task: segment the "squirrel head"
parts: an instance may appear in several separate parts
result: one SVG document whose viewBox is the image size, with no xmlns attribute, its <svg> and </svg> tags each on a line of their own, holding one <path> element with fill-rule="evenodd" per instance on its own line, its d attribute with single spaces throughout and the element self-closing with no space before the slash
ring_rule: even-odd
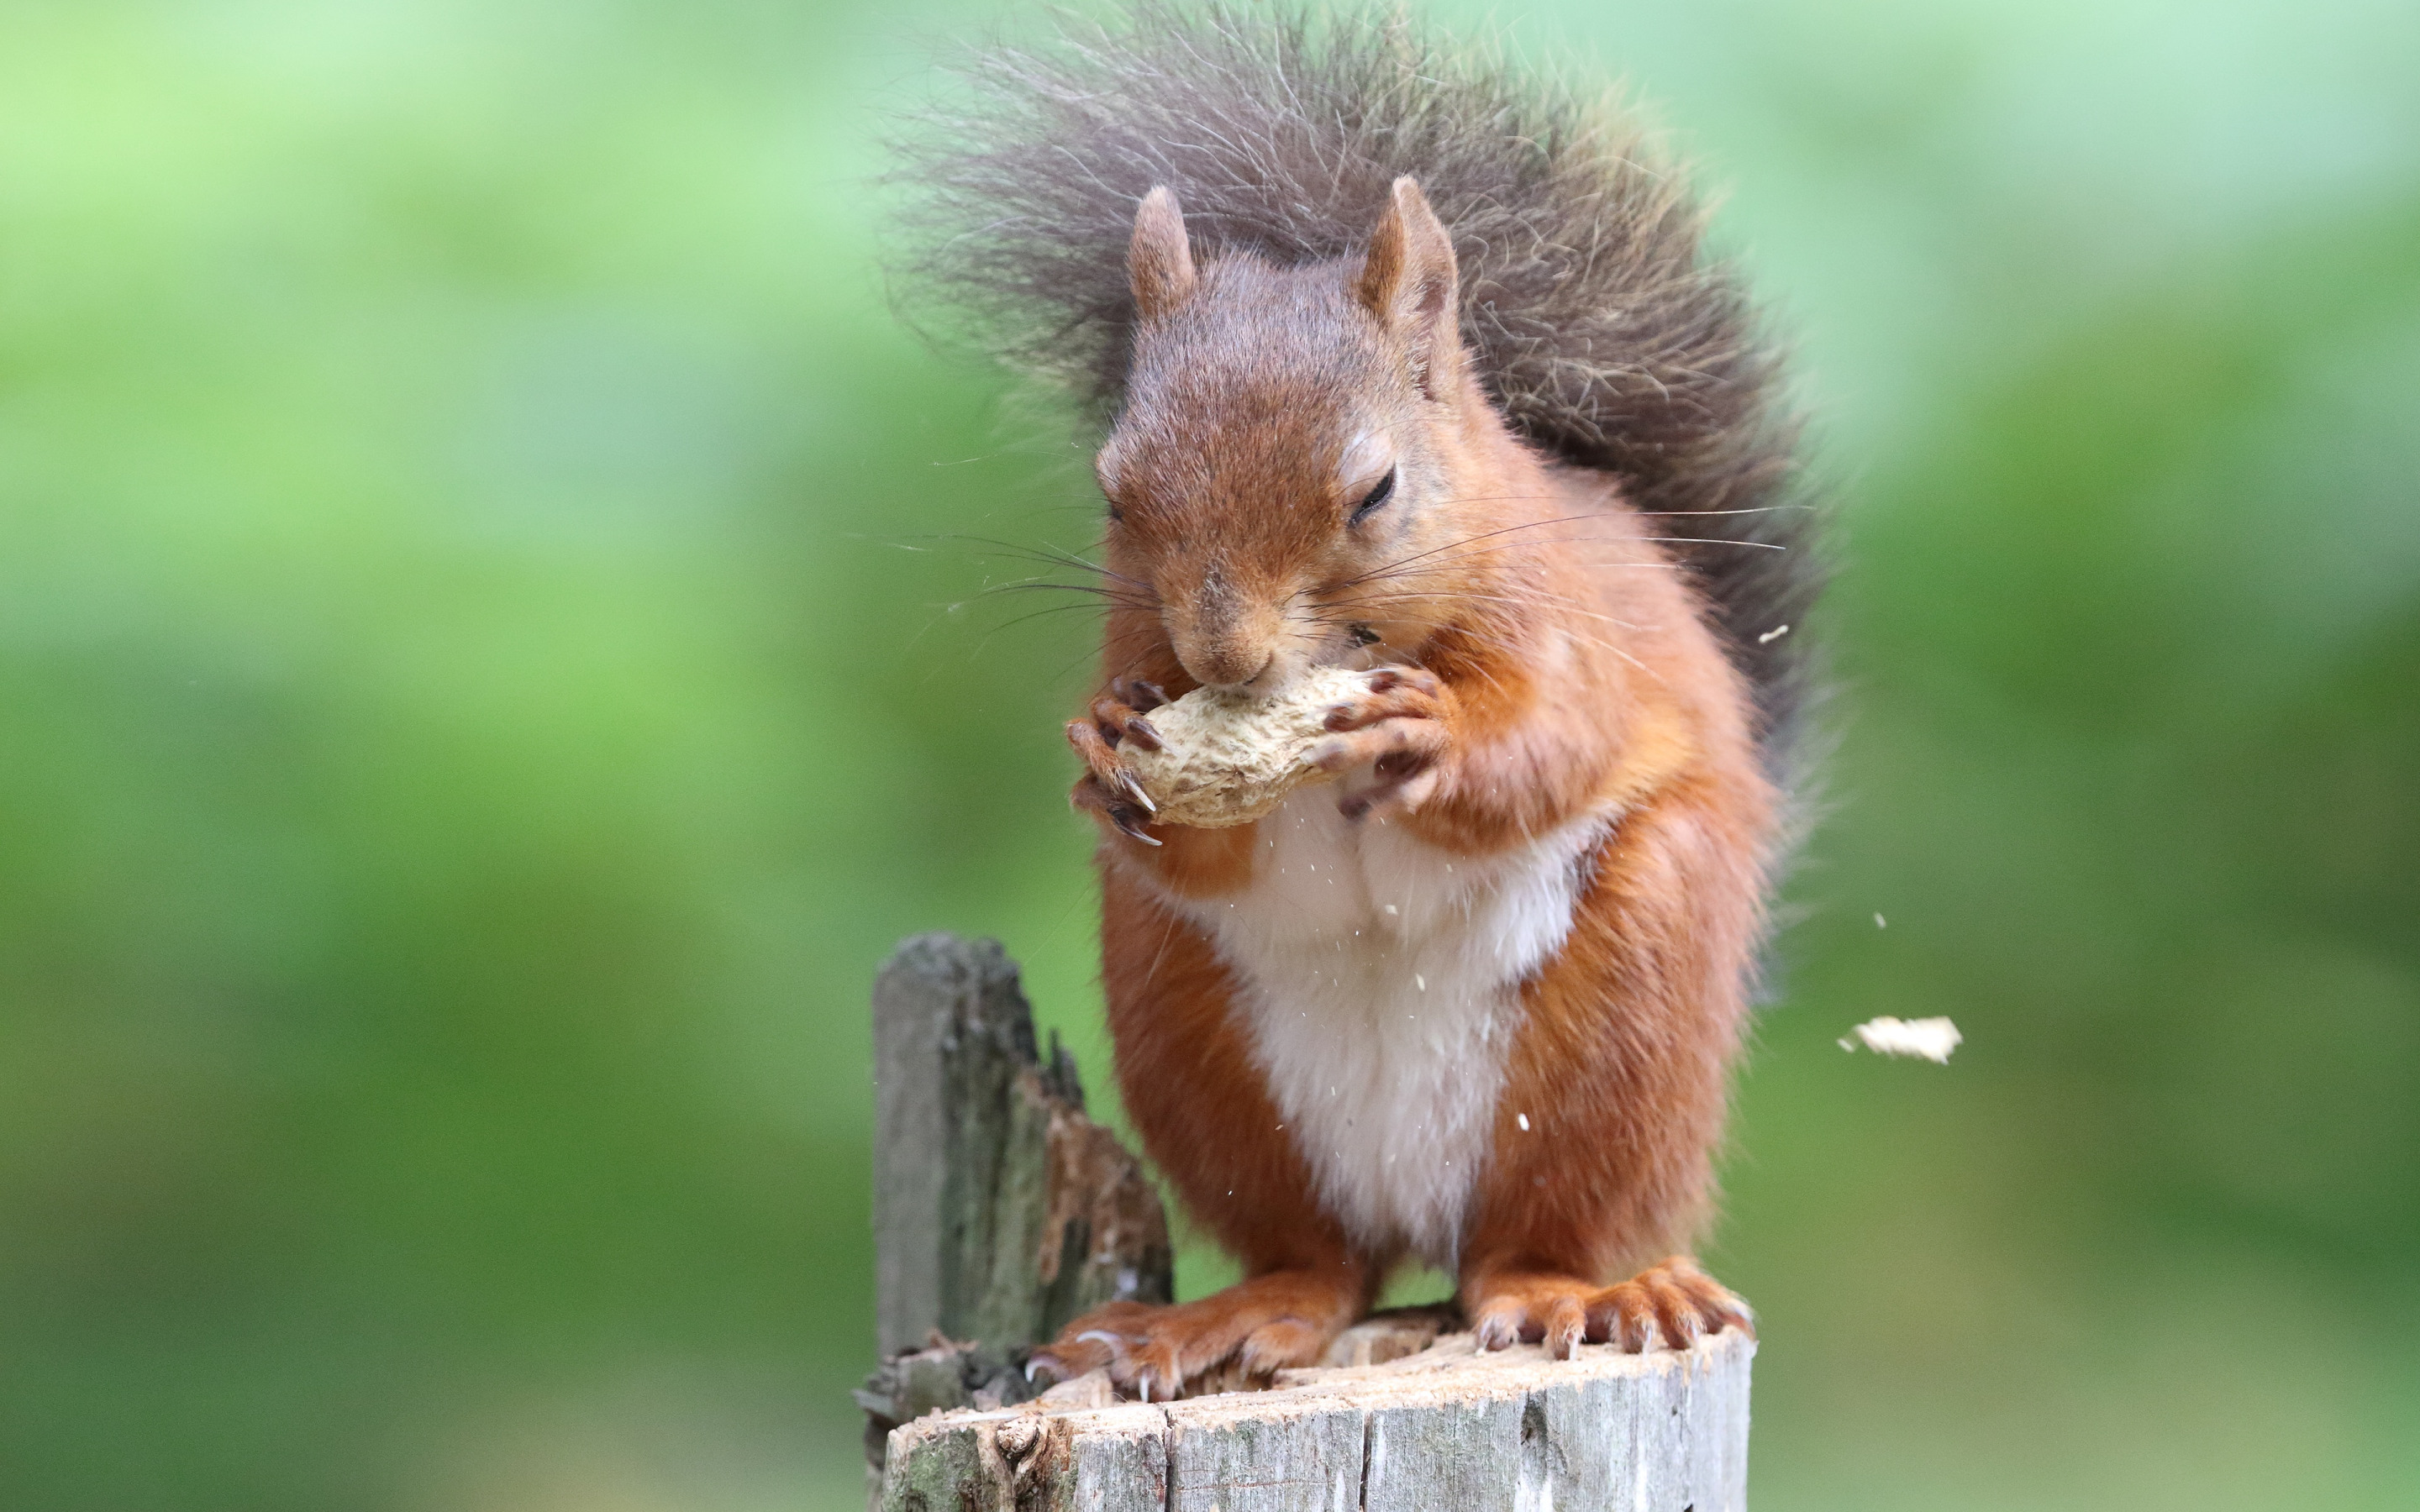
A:
<svg viewBox="0 0 2420 1512">
<path fill-rule="evenodd" d="M 1412 654 L 1452 614 L 1474 554 L 1451 549 L 1485 528 L 1464 501 L 1484 494 L 1512 447 L 1469 371 L 1458 328 L 1457 270 L 1451 241 L 1413 177 L 1398 178 L 1362 255 L 1284 269 L 1244 251 L 1195 261 L 1174 194 L 1163 186 L 1145 196 L 1136 216 L 1127 263 L 1137 316 L 1124 406 L 1095 465 L 1110 516 L 1106 548 L 1110 570 L 1155 600 L 1161 629 L 1187 672 L 1200 684 L 1269 690 L 1306 667 L 1337 660 L 1357 644 Z"/>
</svg>

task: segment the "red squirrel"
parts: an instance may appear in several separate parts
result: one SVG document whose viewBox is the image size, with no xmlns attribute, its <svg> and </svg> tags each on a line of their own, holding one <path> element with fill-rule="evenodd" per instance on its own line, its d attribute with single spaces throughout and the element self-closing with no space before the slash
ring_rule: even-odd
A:
<svg viewBox="0 0 2420 1512">
<path fill-rule="evenodd" d="M 1107 427 L 1098 454 L 1106 628 L 1099 691 L 1067 733 L 1085 767 L 1072 799 L 1099 825 L 1102 968 L 1118 1081 L 1134 1128 L 1192 1219 L 1242 1263 L 1240 1283 L 1178 1305 L 1108 1304 L 1033 1354 L 1037 1375 L 1107 1369 L 1125 1390 L 1164 1400 L 1212 1373 L 1259 1375 L 1315 1361 L 1407 1257 L 1448 1270 L 1481 1345 L 1683 1347 L 1707 1332 L 1750 1326 L 1748 1307 L 1686 1257 L 1703 1222 L 1788 812 L 1789 738 L 1806 666 L 1789 635 L 1817 590 L 1808 515 L 1789 501 L 1792 430 L 1735 277 L 1700 253 L 1701 220 L 1674 177 L 1615 117 L 1554 85 L 1428 44 L 1401 21 L 1321 24 L 1282 9 L 1145 3 L 1064 53 L 998 53 L 975 66 L 976 104 L 911 163 L 937 241 L 922 270 L 978 316 L 1010 362 L 1069 378 Z M 1122 752 L 1156 740 L 1152 708 L 1203 685 L 1264 691 L 1324 666 L 1365 669 L 1364 691 L 1334 707 L 1313 759 L 1329 775 L 1251 825 L 1209 830 L 1157 823 Z"/>
</svg>

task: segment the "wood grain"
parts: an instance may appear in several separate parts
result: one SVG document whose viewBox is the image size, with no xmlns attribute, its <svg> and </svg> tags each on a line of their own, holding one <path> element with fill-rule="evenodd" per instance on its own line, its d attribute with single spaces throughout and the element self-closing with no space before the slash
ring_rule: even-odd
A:
<svg viewBox="0 0 2420 1512">
<path fill-rule="evenodd" d="M 882 1512 L 1404 1512 L 1431 1508 L 1500 1512 L 1737 1512 L 1745 1506 L 1751 1339 L 1727 1331 L 1684 1350 L 1629 1355 L 1606 1346 L 1584 1346 L 1575 1361 L 1552 1362 L 1534 1345 L 1482 1354 L 1467 1334 L 1447 1335 L 1426 1350 L 1380 1365 L 1284 1371 L 1275 1390 L 1214 1395 L 1172 1403 L 1058 1410 L 1042 1401 L 999 1411 L 938 1412 L 892 1432 Z"/>
</svg>

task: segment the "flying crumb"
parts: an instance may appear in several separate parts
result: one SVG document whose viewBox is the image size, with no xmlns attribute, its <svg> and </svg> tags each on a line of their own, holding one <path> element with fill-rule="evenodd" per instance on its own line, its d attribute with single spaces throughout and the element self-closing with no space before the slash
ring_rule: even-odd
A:
<svg viewBox="0 0 2420 1512">
<path fill-rule="evenodd" d="M 1766 644 L 1789 633 L 1791 626 L 1786 623 L 1775 628 L 1758 636 L 1758 644 Z"/>
<path fill-rule="evenodd" d="M 1202 827 L 1226 827 L 1251 822 L 1275 810 L 1295 789 L 1324 775 L 1307 760 L 1311 748 L 1328 734 L 1325 722 L 1330 708 L 1367 693 L 1366 673 L 1333 668 L 1307 671 L 1268 700 L 1215 688 L 1199 688 L 1145 715 L 1164 748 L 1155 752 L 1131 742 L 1121 750 L 1157 807 L 1154 817 L 1162 822 Z"/>
<path fill-rule="evenodd" d="M 1908 1021 L 1884 1015 L 1854 1027 L 1854 1040 L 1844 1037 L 1838 1041 L 1844 1050 L 1854 1051 L 1860 1041 L 1869 1051 L 1897 1057 L 1916 1057 L 1946 1064 L 1963 1038 L 1949 1017 L 1937 1017 Z"/>
</svg>

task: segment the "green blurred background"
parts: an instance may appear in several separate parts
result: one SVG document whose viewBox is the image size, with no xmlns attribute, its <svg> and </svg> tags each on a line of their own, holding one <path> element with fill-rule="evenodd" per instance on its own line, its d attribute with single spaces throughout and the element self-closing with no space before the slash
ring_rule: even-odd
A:
<svg viewBox="0 0 2420 1512">
<path fill-rule="evenodd" d="M 970 3 L 10 3 L 0 4 L 0 1504 L 12 1509 L 730 1512 L 859 1505 L 854 1381 L 871 1352 L 866 985 L 894 937 L 935 926 L 1002 935 L 1106 1102 L 1084 855 L 1056 726 L 1086 680 L 1086 621 L 974 594 L 1024 569 L 959 536 L 1081 546 L 1094 507 L 1065 424 L 894 324 L 877 263 L 879 116 L 938 89 L 928 45 L 1036 13 Z M 1754 1494 L 1765 1509 L 2420 1506 L 2420 16 L 2406 0 L 1439 5 L 1453 23 L 1628 77 L 1730 197 L 1718 224 L 1795 332 L 1847 569 L 1823 618 L 1841 682 L 1830 812 L 1795 882 L 1785 984 L 1745 1074 L 1714 1267 L 1762 1307 Z M 1955 1015 L 1969 1040 L 1948 1069 L 1841 1054 L 1835 1037 L 1881 1012 Z"/>
</svg>

